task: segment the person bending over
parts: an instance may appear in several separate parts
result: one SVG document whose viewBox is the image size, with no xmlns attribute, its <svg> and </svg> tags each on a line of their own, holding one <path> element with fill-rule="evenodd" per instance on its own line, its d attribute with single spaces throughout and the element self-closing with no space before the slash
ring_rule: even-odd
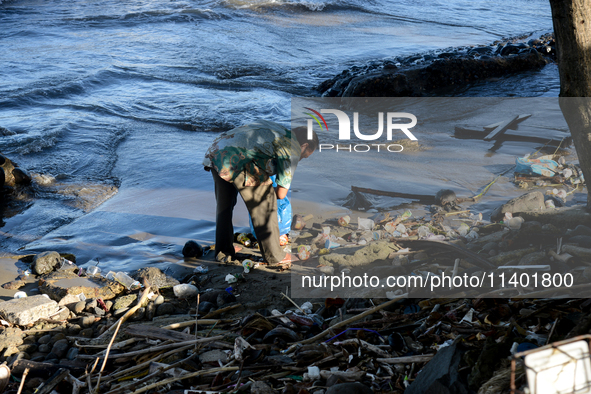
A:
<svg viewBox="0 0 591 394">
<path fill-rule="evenodd" d="M 299 161 L 310 156 L 319 145 L 318 136 L 313 132 L 312 139 L 308 139 L 307 128 L 301 127 L 290 130 L 274 122 L 260 120 L 250 124 L 241 126 L 224 133 L 214 140 L 206 153 L 203 164 L 206 171 L 211 171 L 214 180 L 216 207 L 215 257 L 221 252 L 228 256 L 234 256 L 232 216 L 238 193 L 242 197 L 250 214 L 264 260 L 270 265 L 291 265 L 291 255 L 283 251 L 280 245 L 280 238 L 277 215 L 277 199 L 285 199 L 291 183 L 294 171 Z M 276 175 L 276 189 L 272 185 L 271 175 Z"/>
</svg>

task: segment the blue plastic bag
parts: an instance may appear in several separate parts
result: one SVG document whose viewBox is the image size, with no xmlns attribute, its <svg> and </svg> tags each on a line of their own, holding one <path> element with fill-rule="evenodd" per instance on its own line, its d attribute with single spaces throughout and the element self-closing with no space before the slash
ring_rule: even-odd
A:
<svg viewBox="0 0 591 394">
<path fill-rule="evenodd" d="M 527 175 L 534 175 L 532 176 L 540 175 L 544 176 L 551 177 L 556 175 L 556 171 L 558 167 L 558 163 L 554 160 L 546 159 L 543 157 L 538 159 L 516 158 L 516 165 L 515 172 Z"/>
<path fill-rule="evenodd" d="M 292 214 L 292 208 L 289 200 L 286 196 L 284 199 L 277 199 L 277 210 L 279 230 L 280 235 L 288 234 L 291 228 Z M 257 237 L 253 227 L 252 220 L 249 214 L 249 224 L 251 233 L 256 237 Z M 277 185 L 275 181 L 276 176 L 274 175 L 270 177 L 273 182 L 273 187 L 276 187 Z"/>
</svg>

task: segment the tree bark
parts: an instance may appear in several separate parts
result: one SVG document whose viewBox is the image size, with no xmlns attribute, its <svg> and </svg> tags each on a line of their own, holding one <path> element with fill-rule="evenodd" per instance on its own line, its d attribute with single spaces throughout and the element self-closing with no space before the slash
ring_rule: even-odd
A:
<svg viewBox="0 0 591 394">
<path fill-rule="evenodd" d="M 591 104 L 591 42 L 591 0 L 549 0 L 551 5 L 561 87 L 559 101 L 560 107 L 571 132 L 581 168 L 586 180 L 591 180 Z M 587 203 L 587 211 L 591 211 L 591 198 L 588 192 Z"/>
</svg>

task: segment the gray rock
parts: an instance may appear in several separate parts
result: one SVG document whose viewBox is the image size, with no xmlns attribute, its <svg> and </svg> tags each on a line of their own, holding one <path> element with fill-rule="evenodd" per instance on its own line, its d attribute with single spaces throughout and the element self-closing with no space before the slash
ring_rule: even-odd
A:
<svg viewBox="0 0 591 394">
<path fill-rule="evenodd" d="M 115 309 L 113 313 L 113 316 L 116 318 L 118 318 L 124 315 L 129 309 L 130 308 L 122 308 L 120 309 Z"/>
<path fill-rule="evenodd" d="M 274 394 L 274 390 L 268 385 L 262 381 L 255 381 L 251 386 L 250 393 L 253 394 Z"/>
<path fill-rule="evenodd" d="M 144 279 L 146 279 L 152 288 L 160 289 L 165 288 L 169 288 L 174 286 L 180 283 L 179 281 L 170 276 L 165 274 L 159 269 L 155 267 L 145 267 L 147 268 L 142 268 L 134 272 L 131 276 L 142 284 Z"/>
<path fill-rule="evenodd" d="M 581 247 L 586 248 L 591 248 L 591 236 L 585 235 L 575 235 L 577 236 L 570 237 L 568 241 L 568 243 L 573 243 L 577 244 Z"/>
<path fill-rule="evenodd" d="M 116 310 L 130 307 L 137 299 L 137 294 L 130 294 L 125 296 L 119 297 L 115 300 L 113 307 Z"/>
<path fill-rule="evenodd" d="M 112 309 L 113 303 L 114 302 L 110 301 L 111 300 L 105 302 L 105 305 L 107 309 L 107 311 L 110 311 Z"/>
<path fill-rule="evenodd" d="M 69 360 L 75 360 L 77 357 L 79 353 L 79 350 L 75 347 L 73 347 L 69 349 L 66 355 L 66 358 Z"/>
<path fill-rule="evenodd" d="M 0 303 L 0 313 L 11 323 L 23 326 L 33 323 L 42 318 L 48 318 L 59 311 L 58 303 L 42 295 L 35 295 L 37 296 L 26 297 L 17 299 L 13 299 Z"/>
<path fill-rule="evenodd" d="M 145 315 L 146 309 L 147 308 L 140 307 L 142 308 L 138 308 L 129 318 L 130 321 L 138 321 L 143 319 Z"/>
<path fill-rule="evenodd" d="M 486 243 L 482 248 L 483 250 L 488 252 L 488 251 L 497 249 L 497 243 L 495 242 L 488 242 L 490 243 Z"/>
<path fill-rule="evenodd" d="M 73 336 L 78 335 L 81 330 L 81 326 L 77 324 L 67 324 L 66 329 L 66 333 Z"/>
<path fill-rule="evenodd" d="M 81 313 L 85 309 L 86 305 L 85 301 L 80 301 L 76 303 L 73 308 L 72 311 L 77 314 Z"/>
<path fill-rule="evenodd" d="M 15 347 L 23 344 L 23 332 L 19 328 L 13 327 L 9 327 L 0 332 L 0 349 L 11 347 Z"/>
<path fill-rule="evenodd" d="M 45 359 L 48 363 L 49 362 L 56 364 L 60 363 L 59 362 L 59 359 L 56 354 L 55 354 L 51 352 L 45 357 Z"/>
<path fill-rule="evenodd" d="M 359 382 L 349 382 L 345 383 L 335 384 L 327 389 L 326 394 L 373 394 L 373 390 L 367 386 Z"/>
<path fill-rule="evenodd" d="M 519 262 L 518 265 L 522 266 L 527 265 L 536 265 L 548 263 L 547 262 L 548 259 L 545 252 L 541 251 L 542 252 L 538 252 L 530 253 L 522 257 Z"/>
<path fill-rule="evenodd" d="M 591 228 L 587 226 L 583 225 L 578 225 L 572 230 L 569 229 L 566 233 L 566 237 L 571 237 L 579 235 L 584 235 L 591 236 Z"/>
<path fill-rule="evenodd" d="M 165 298 L 161 295 L 158 295 L 154 301 L 154 305 L 158 306 L 164 303 Z"/>
<path fill-rule="evenodd" d="M 147 307 L 146 308 L 146 318 L 147 320 L 151 320 L 155 317 L 156 311 L 156 305 L 153 303 L 149 303 Z"/>
<path fill-rule="evenodd" d="M 502 219 L 506 212 L 514 213 L 534 211 L 541 211 L 545 209 L 544 196 L 542 192 L 538 191 L 534 191 L 510 200 L 506 203 L 496 208 L 491 215 L 491 219 L 494 221 L 498 221 Z"/>
<path fill-rule="evenodd" d="M 52 348 L 52 346 L 48 344 L 41 344 L 38 349 L 39 352 L 42 353 L 46 354 L 50 352 Z"/>
<path fill-rule="evenodd" d="M 34 353 L 38 350 L 38 346 L 35 344 L 28 343 L 30 344 L 25 344 L 17 346 L 17 349 L 21 352 L 25 352 L 29 354 L 33 354 Z"/>
<path fill-rule="evenodd" d="M 65 356 L 69 348 L 69 344 L 67 339 L 61 339 L 56 342 L 53 346 L 51 352 L 57 356 L 57 358 L 61 358 Z"/>
<path fill-rule="evenodd" d="M 159 305 L 157 309 L 156 315 L 159 316 L 175 314 L 176 310 L 176 308 L 170 303 L 164 303 L 160 305 Z"/>
<path fill-rule="evenodd" d="M 95 309 L 98 305 L 98 303 L 97 299 L 91 299 L 86 301 L 85 310 L 85 311 L 93 313 L 94 307 Z"/>
<path fill-rule="evenodd" d="M 106 312 L 100 307 L 95 307 L 91 312 L 95 315 L 99 317 L 100 317 L 104 316 Z"/>
<path fill-rule="evenodd" d="M 94 333 L 94 330 L 91 328 L 87 328 L 81 330 L 78 335 L 82 337 L 89 338 L 93 337 Z"/>
<path fill-rule="evenodd" d="M 52 336 L 49 334 L 48 334 L 41 337 L 38 342 L 40 344 L 49 344 L 51 341 Z"/>
<path fill-rule="evenodd" d="M 62 259 L 58 252 L 52 251 L 47 251 L 38 254 L 34 257 L 33 264 L 33 268 L 35 273 L 39 275 L 46 274 L 52 272 L 56 268 L 60 266 Z"/>
<path fill-rule="evenodd" d="M 462 353 L 455 343 L 438 351 L 431 361 L 421 370 L 420 379 L 416 379 L 405 391 L 405 394 L 422 394 L 426 393 L 433 394 L 459 394 L 468 393 L 467 389 L 459 380 L 458 368 L 462 358 Z"/>
<path fill-rule="evenodd" d="M 225 364 L 226 363 L 228 362 L 228 357 L 227 355 L 224 351 L 217 349 L 213 350 L 207 351 L 206 352 L 199 354 L 199 360 L 203 363 L 207 363 L 218 364 L 218 360 Z"/>
<path fill-rule="evenodd" d="M 93 316 L 83 316 L 79 321 L 80 326 L 84 327 L 88 327 L 94 324 L 95 320 L 95 317 Z"/>
<path fill-rule="evenodd" d="M 64 333 L 61 332 L 56 334 L 51 338 L 50 344 L 54 344 L 58 341 L 65 339 L 66 337 Z"/>
</svg>

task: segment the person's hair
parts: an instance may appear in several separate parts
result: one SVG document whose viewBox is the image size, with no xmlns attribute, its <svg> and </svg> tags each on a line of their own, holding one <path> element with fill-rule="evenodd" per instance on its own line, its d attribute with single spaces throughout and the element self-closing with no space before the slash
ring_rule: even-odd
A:
<svg viewBox="0 0 591 394">
<path fill-rule="evenodd" d="M 305 143 L 309 144 L 307 150 L 312 151 L 316 150 L 319 146 L 319 140 L 317 134 L 312 129 L 312 139 L 308 139 L 308 131 L 307 127 L 301 126 L 292 129 L 292 133 L 296 135 L 295 136 L 299 144 L 302 145 Z"/>
</svg>

